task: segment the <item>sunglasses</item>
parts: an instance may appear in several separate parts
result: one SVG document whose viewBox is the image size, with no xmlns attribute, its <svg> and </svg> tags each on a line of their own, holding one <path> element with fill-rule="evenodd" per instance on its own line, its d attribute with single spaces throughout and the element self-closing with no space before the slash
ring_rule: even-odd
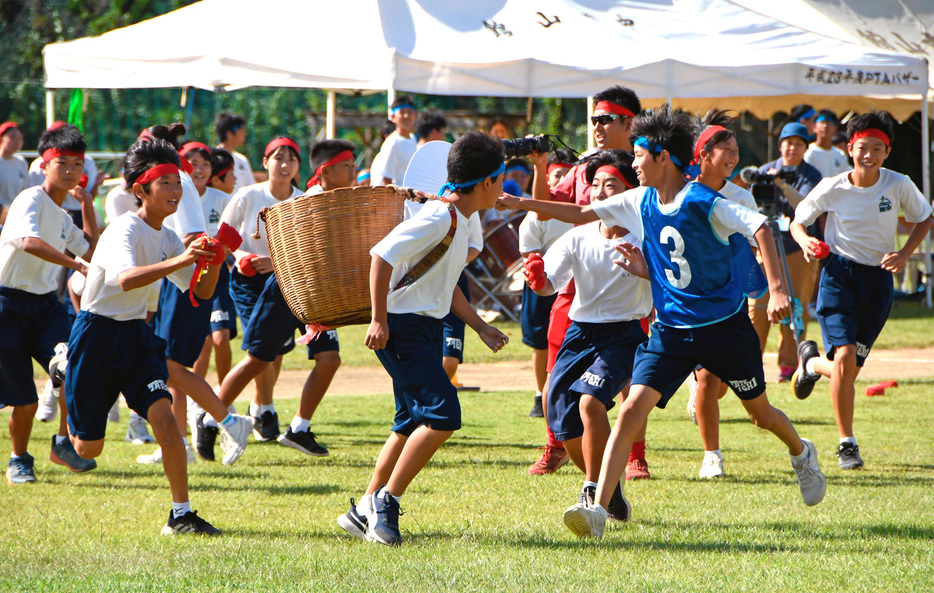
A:
<svg viewBox="0 0 934 593">
<path fill-rule="evenodd" d="M 617 114 L 604 114 L 600 115 L 593 115 L 590 119 L 593 126 L 600 125 L 605 126 L 616 120 L 623 120 L 628 119 L 628 116 L 621 115 Z"/>
</svg>

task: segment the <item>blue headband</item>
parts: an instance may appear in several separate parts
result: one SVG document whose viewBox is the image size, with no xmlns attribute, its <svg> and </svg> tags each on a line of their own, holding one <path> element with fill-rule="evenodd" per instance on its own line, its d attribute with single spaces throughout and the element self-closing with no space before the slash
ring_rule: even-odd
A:
<svg viewBox="0 0 934 593">
<path fill-rule="evenodd" d="M 660 154 L 663 150 L 667 150 L 662 146 L 654 142 L 643 136 L 639 138 L 632 144 L 648 151 L 653 154 Z M 670 159 L 680 170 L 685 170 L 684 166 L 681 162 L 679 158 L 669 152 Z"/>
<path fill-rule="evenodd" d="M 369 170 L 361 172 L 357 176 L 357 180 L 358 182 L 368 180 L 366 179 L 371 179 L 371 174 Z"/>
<path fill-rule="evenodd" d="M 461 183 L 454 184 L 449 182 L 444 184 L 437 194 L 438 196 L 442 196 L 447 191 L 453 192 L 454 190 L 469 187 L 477 184 L 488 178 L 500 175 L 505 172 L 505 162 L 503 162 L 496 170 L 480 178 Z"/>
<path fill-rule="evenodd" d="M 527 174 L 531 174 L 528 169 L 524 166 L 520 164 L 517 164 L 510 167 L 505 171 L 507 174 L 511 172 L 516 170 L 520 170 L 520 169 Z"/>
<path fill-rule="evenodd" d="M 816 113 L 814 109 L 812 108 L 805 113 L 801 116 L 799 118 L 799 122 L 803 120 L 809 119 L 811 117 Z"/>
<path fill-rule="evenodd" d="M 391 109 L 391 113 L 394 114 L 399 110 L 408 108 L 409 109 L 415 110 L 415 107 L 412 105 L 407 103 L 403 103 L 394 107 Z"/>
<path fill-rule="evenodd" d="M 835 119 L 827 115 L 823 114 L 820 114 L 815 121 L 815 123 L 822 122 L 829 122 L 835 124 L 837 124 L 836 123 Z"/>
</svg>

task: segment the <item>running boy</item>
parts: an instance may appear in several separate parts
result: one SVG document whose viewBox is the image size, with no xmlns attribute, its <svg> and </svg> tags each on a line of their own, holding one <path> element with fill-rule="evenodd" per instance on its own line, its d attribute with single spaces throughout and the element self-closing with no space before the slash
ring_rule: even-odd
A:
<svg viewBox="0 0 934 593">
<path fill-rule="evenodd" d="M 70 336 L 65 390 L 71 438 L 77 453 L 87 460 L 98 456 L 103 449 L 108 411 L 122 390 L 128 405 L 149 422 L 162 452 L 162 464 L 170 486 L 173 504 L 163 534 L 194 533 L 217 536 L 221 532 L 191 510 L 188 493 L 187 460 L 181 429 L 173 414 L 167 384 L 166 345 L 145 323 L 148 296 L 166 276 L 177 286 L 188 289 L 194 263 L 201 257 L 213 259 L 220 246 L 206 238 L 195 239 L 186 249 L 177 235 L 163 224 L 164 219 L 176 211 L 183 192 L 179 171 L 180 157 L 172 145 L 161 139 L 136 142 L 128 151 L 123 164 L 125 181 L 140 201 L 139 211 L 121 216 L 108 227 L 90 264 L 80 310 Z M 195 296 L 208 299 L 214 291 L 219 267 L 212 264 L 194 287 Z M 249 422 L 232 422 L 235 427 L 249 431 Z"/>
<path fill-rule="evenodd" d="M 462 425 L 456 389 L 451 383 L 441 363 L 442 318 L 451 310 L 461 317 L 495 353 L 509 341 L 503 333 L 482 321 L 455 285 L 467 259 L 469 217 L 478 210 L 492 207 L 501 192 L 504 167 L 502 142 L 478 132 L 465 133 L 452 147 L 447 160 L 448 184 L 443 188 L 453 191 L 446 199 L 427 202 L 415 217 L 401 223 L 371 250 L 370 293 L 374 316 L 364 340 L 393 378 L 396 412 L 392 432 L 381 451 L 363 500 L 337 519 L 340 526 L 355 537 L 390 545 L 402 543 L 398 522 L 401 495 L 444 442 Z"/>
<path fill-rule="evenodd" d="M 827 485 L 819 469 L 815 445 L 799 437 L 789 419 L 769 403 L 766 393 L 759 341 L 745 310 L 745 293 L 760 282 L 745 282 L 751 273 L 762 279 L 745 237 L 755 236 L 773 294 L 768 306 L 773 323 L 789 314 L 789 306 L 768 227 L 763 216 L 726 200 L 705 185 L 685 182 L 684 163 L 690 163 L 694 144 L 694 126 L 689 116 L 665 105 L 651 113 L 638 116 L 633 124 L 635 155 L 634 166 L 642 187 L 588 207 L 567 204 L 500 199 L 500 207 L 525 207 L 569 222 L 584 223 L 599 219 L 610 225 L 626 227 L 643 237 L 644 261 L 639 250 L 624 250 L 625 268 L 650 278 L 657 318 L 649 341 L 638 349 L 629 397 L 623 403 L 604 456 L 594 505 L 576 503 L 565 512 L 565 524 L 578 536 L 602 537 L 607 517 L 606 508 L 623 472 L 635 437 L 654 406 L 664 407 L 698 363 L 728 383 L 740 398 L 754 424 L 775 434 L 788 448 L 804 501 L 809 506 L 822 501 Z"/>
<path fill-rule="evenodd" d="M 13 450 L 6 474 L 9 484 L 35 482 L 34 460 L 27 450 L 38 401 L 33 375 L 32 359 L 36 360 L 47 372 L 57 344 L 66 341 L 70 326 L 65 308 L 56 295 L 60 266 L 84 272 L 86 265 L 65 254 L 64 250 L 91 258 L 98 238 L 91 195 L 78 187 L 84 164 L 85 141 L 77 130 L 65 127 L 44 132 L 38 146 L 44 178 L 41 185 L 26 189 L 14 199 L 0 237 L 0 378 L 0 404 L 13 406 L 9 426 Z M 59 435 L 53 437 L 50 459 L 77 472 L 95 469 L 97 463 L 79 458 L 67 437 L 63 422 Z M 84 212 L 84 233 L 61 208 L 66 197 L 73 190 Z"/>
<path fill-rule="evenodd" d="M 798 206 L 790 230 L 808 259 L 817 257 L 822 242 L 808 235 L 805 228 L 824 212 L 828 215 L 824 232 L 830 255 L 820 277 L 817 310 L 827 358 L 820 358 L 815 341 L 803 341 L 799 347 L 799 362 L 793 381 L 794 394 L 801 399 L 808 397 L 820 376 L 830 377 L 830 389 L 840 438 L 837 453 L 840 468 L 847 470 L 863 467 L 853 428 L 855 381 L 890 312 L 893 296 L 892 273 L 901 270 L 927 234 L 932 224 L 932 208 L 907 176 L 882 168 L 884 160 L 889 156 L 894 137 L 891 120 L 884 112 L 873 111 L 853 118 L 847 125 L 848 152 L 853 161 L 853 170 L 821 181 Z M 903 247 L 895 252 L 891 251 L 900 210 L 905 212 L 906 222 L 915 223 Z"/>
</svg>

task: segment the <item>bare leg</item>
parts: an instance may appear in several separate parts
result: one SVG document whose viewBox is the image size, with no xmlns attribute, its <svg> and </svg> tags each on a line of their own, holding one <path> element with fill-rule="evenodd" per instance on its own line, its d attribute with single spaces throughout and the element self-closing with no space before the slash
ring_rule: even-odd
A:
<svg viewBox="0 0 934 593">
<path fill-rule="evenodd" d="M 12 407 L 12 413 L 8 424 L 12 443 L 12 451 L 14 455 L 19 456 L 24 455 L 28 450 L 28 445 L 33 427 L 33 423 L 38 407 L 38 401 L 30 404 Z"/>
<path fill-rule="evenodd" d="M 587 473 L 587 468 L 585 460 L 585 456 L 583 452 L 582 445 L 583 437 L 578 437 L 561 442 L 571 460 L 582 472 Z"/>
<path fill-rule="evenodd" d="M 147 419 L 153 431 L 154 436 L 161 448 L 163 468 L 169 483 L 173 501 L 181 503 L 189 501 L 187 469 L 187 456 L 182 439 L 182 434 L 173 414 L 168 399 L 160 399 L 151 405 L 147 413 Z"/>
<path fill-rule="evenodd" d="M 459 361 L 457 357 L 444 356 L 442 359 L 442 365 L 444 369 L 447 374 L 449 379 L 453 380 L 459 366 Z"/>
<path fill-rule="evenodd" d="M 715 451 L 720 449 L 719 440 L 719 392 L 721 388 L 721 383 L 720 379 L 705 369 L 695 370 L 695 375 L 697 379 L 697 389 L 695 403 L 697 422 L 703 446 L 705 451 Z"/>
<path fill-rule="evenodd" d="M 533 349 L 532 358 L 533 367 L 536 381 L 536 385 L 537 391 L 544 393 L 547 374 L 547 357 L 548 359 L 547 349 Z"/>
<path fill-rule="evenodd" d="M 210 337 L 212 341 L 214 351 L 216 371 L 217 373 L 218 385 L 222 383 L 228 373 L 230 372 L 232 364 L 232 356 L 230 344 L 230 330 L 228 329 L 213 331 Z"/>
<path fill-rule="evenodd" d="M 597 492 L 597 502 L 604 507 L 607 507 L 613 493 L 625 471 L 631 449 L 639 433 L 644 431 L 648 416 L 661 397 L 659 392 L 645 385 L 636 385 L 631 388 L 629 395 L 623 403 L 607 444 L 601 466 Z"/>
<path fill-rule="evenodd" d="M 67 417 L 68 413 L 67 406 L 63 392 L 63 386 L 59 386 L 58 404 L 60 413 L 60 421 L 59 425 L 58 436 L 68 436 Z"/>
<path fill-rule="evenodd" d="M 245 358 L 228 373 L 220 387 L 219 398 L 222 404 L 226 407 L 231 405 L 250 382 L 255 379 L 258 393 L 268 387 L 270 394 L 274 383 L 274 370 L 270 363 L 257 359 L 247 353 Z"/>
<path fill-rule="evenodd" d="M 205 338 L 205 340 L 199 355 L 192 368 L 193 372 L 203 378 L 206 378 L 207 372 L 209 366 L 212 347 L 212 344 L 210 336 Z"/>
<path fill-rule="evenodd" d="M 205 380 L 177 362 L 168 359 L 169 378 L 168 383 L 170 388 L 184 393 L 178 399 L 173 392 L 173 398 L 177 398 L 178 402 L 173 401 L 172 407 L 175 411 L 180 427 L 185 425 L 187 408 L 184 394 L 188 394 L 192 400 L 217 421 L 221 422 L 228 414 L 227 406 L 223 404 L 219 398 Z M 181 419 L 179 419 L 177 407 L 181 407 Z"/>
<path fill-rule="evenodd" d="M 855 381 L 861 368 L 856 366 L 856 345 L 846 345 L 836 348 L 835 357 L 832 363 L 832 372 L 830 376 L 830 390 L 837 423 L 839 436 L 842 438 L 854 436 L 853 427 L 853 422 L 855 402 Z"/>
<path fill-rule="evenodd" d="M 439 448 L 453 433 L 453 431 L 438 431 L 423 425 L 417 428 L 407 440 L 389 479 L 386 488 L 390 495 L 402 496 L 411 482 L 424 467 Z"/>
<path fill-rule="evenodd" d="M 580 399 L 580 411 L 584 427 L 581 447 L 585 466 L 585 480 L 595 482 L 599 478 L 601 466 L 606 446 L 610 433 L 610 427 L 607 415 L 606 406 L 598 399 L 589 395 L 582 395 Z"/>
<path fill-rule="evenodd" d="M 305 420 L 311 420 L 318 406 L 322 400 L 341 363 L 339 352 L 335 351 L 328 351 L 315 355 L 315 366 L 309 375 L 303 387 L 299 409 L 298 416 Z"/>
<path fill-rule="evenodd" d="M 366 495 L 373 494 L 384 485 L 387 484 L 402 452 L 408 438 L 398 433 L 392 432 L 381 450 L 377 460 L 373 475 L 365 493 Z"/>
<path fill-rule="evenodd" d="M 168 389 L 172 397 L 170 407 L 184 438 L 187 434 L 187 400 L 186 393 L 175 387 L 177 383 L 172 381 L 172 372 L 170 368 L 170 377 L 168 382 L 169 386 Z M 172 361 L 168 361 L 170 365 Z"/>
<path fill-rule="evenodd" d="M 791 422 L 782 411 L 772 406 L 769 402 L 766 393 L 762 394 L 754 399 L 741 401 L 750 418 L 757 427 L 770 431 L 776 436 L 788 447 L 789 453 L 793 456 L 801 454 L 804 449 L 804 445 Z"/>
</svg>

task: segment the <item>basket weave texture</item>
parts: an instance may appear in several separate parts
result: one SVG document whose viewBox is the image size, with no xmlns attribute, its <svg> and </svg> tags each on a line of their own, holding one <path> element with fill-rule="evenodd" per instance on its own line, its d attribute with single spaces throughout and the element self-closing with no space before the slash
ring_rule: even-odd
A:
<svg viewBox="0 0 934 593">
<path fill-rule="evenodd" d="M 413 196 L 401 188 L 379 186 L 344 188 L 300 197 L 261 211 L 260 218 L 264 219 L 274 270 L 284 297 L 292 312 L 304 323 L 334 328 L 349 325 L 369 323 L 371 318 L 369 289 L 370 249 L 403 220 L 404 200 Z"/>
</svg>

